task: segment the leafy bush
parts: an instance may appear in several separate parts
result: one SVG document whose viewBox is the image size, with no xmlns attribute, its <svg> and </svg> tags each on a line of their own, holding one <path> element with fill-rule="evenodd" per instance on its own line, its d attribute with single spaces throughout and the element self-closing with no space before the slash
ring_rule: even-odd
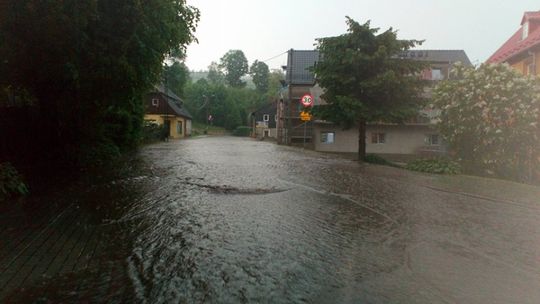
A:
<svg viewBox="0 0 540 304">
<path fill-rule="evenodd" d="M 104 140 L 106 141 L 102 141 L 89 144 L 83 144 L 82 147 L 79 158 L 79 165 L 85 167 L 102 166 L 106 164 L 109 164 L 120 156 L 121 154 L 120 148 L 112 142 Z"/>
<path fill-rule="evenodd" d="M 251 131 L 251 127 L 245 126 L 240 126 L 235 128 L 232 134 L 235 136 L 246 137 L 250 135 Z"/>
<path fill-rule="evenodd" d="M 476 69 L 457 65 L 453 68 L 454 76 L 449 80 L 441 82 L 433 92 L 433 107 L 441 110 L 438 127 L 453 152 L 468 171 L 480 174 L 486 174 L 522 181 L 531 180 L 534 172 L 531 168 L 540 168 L 540 81 L 536 78 L 523 76 L 506 64 L 485 64 Z"/>
<path fill-rule="evenodd" d="M 21 176 L 13 166 L 9 163 L 0 163 L 0 201 L 4 200 L 8 198 L 13 195 L 25 195 L 29 193 L 28 189 L 26 185 L 23 181 Z"/>
<path fill-rule="evenodd" d="M 141 139 L 143 143 L 148 143 L 158 141 L 162 138 L 163 129 L 159 124 L 145 121 L 142 130 L 142 134 Z"/>
<path fill-rule="evenodd" d="M 458 174 L 462 171 L 458 163 L 445 159 L 421 159 L 410 162 L 406 165 L 406 169 L 414 171 L 429 173 L 440 174 Z"/>
<path fill-rule="evenodd" d="M 395 164 L 387 160 L 382 157 L 375 154 L 367 154 L 364 159 L 364 162 L 372 164 L 390 166 L 396 166 Z"/>
</svg>

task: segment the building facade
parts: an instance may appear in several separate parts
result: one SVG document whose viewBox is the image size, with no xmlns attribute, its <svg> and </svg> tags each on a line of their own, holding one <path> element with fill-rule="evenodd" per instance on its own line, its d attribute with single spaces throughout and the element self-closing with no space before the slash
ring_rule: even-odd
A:
<svg viewBox="0 0 540 304">
<path fill-rule="evenodd" d="M 290 144 L 306 142 L 313 143 L 313 122 L 303 122 L 300 118 L 300 114 L 304 108 L 299 101 L 305 94 L 320 95 L 317 91 L 318 87 L 315 84 L 315 79 L 313 73 L 309 70 L 315 66 L 319 59 L 319 55 L 318 51 L 312 50 L 291 50 L 288 51 L 287 66 L 284 66 L 285 74 L 286 89 L 282 98 L 278 101 L 277 108 L 277 140 L 279 144 Z M 321 105 L 320 98 L 315 98 L 314 105 Z"/>
<path fill-rule="evenodd" d="M 520 28 L 488 59 L 487 63 L 507 63 L 524 75 L 529 75 L 534 76 L 539 75 L 540 69 L 540 11 L 534 12 L 525 12 L 521 22 Z"/>
<path fill-rule="evenodd" d="M 168 138 L 178 139 L 187 137 L 191 135 L 192 123 L 192 117 L 188 111 L 183 106 L 183 101 L 176 95 L 162 86 L 155 86 L 153 90 L 145 96 L 145 114 L 144 119 L 146 123 L 153 123 L 165 127 L 168 131 Z"/>
<path fill-rule="evenodd" d="M 437 156 L 446 154 L 446 146 L 442 138 L 436 130 L 435 125 L 439 111 L 426 108 L 418 113 L 418 115 L 401 124 L 379 123 L 369 123 L 366 127 L 366 152 L 381 155 L 394 160 L 403 160 L 419 156 Z M 472 65 L 465 52 L 461 50 L 416 50 L 401 54 L 402 58 L 426 62 L 428 68 L 422 72 L 421 77 L 426 80 L 428 84 L 425 89 L 425 98 L 430 98 L 432 89 L 438 82 L 450 78 L 452 66 L 458 62 L 468 66 Z M 357 153 L 359 145 L 359 130 L 355 127 L 345 130 L 337 122 L 336 124 L 324 121 L 315 121 L 313 125 L 314 149 L 318 151 L 346 153 Z M 319 102 L 324 103 L 324 99 Z"/>
<path fill-rule="evenodd" d="M 277 138 L 277 123 L 278 119 L 277 114 L 277 101 L 275 101 L 264 105 L 255 111 L 251 113 L 252 133 L 252 137 L 260 139 L 270 138 L 275 139 Z"/>
</svg>

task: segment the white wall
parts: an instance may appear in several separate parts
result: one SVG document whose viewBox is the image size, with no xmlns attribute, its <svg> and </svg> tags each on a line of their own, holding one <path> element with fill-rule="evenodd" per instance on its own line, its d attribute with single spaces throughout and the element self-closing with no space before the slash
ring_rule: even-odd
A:
<svg viewBox="0 0 540 304">
<path fill-rule="evenodd" d="M 417 154 L 427 149 L 437 149 L 437 147 L 428 147 L 426 141 L 426 136 L 430 134 L 436 134 L 438 133 L 429 126 L 397 125 L 368 125 L 366 135 L 366 153 L 391 154 Z M 314 128 L 315 136 L 315 150 L 325 152 L 331 152 L 354 153 L 358 151 L 358 131 L 356 127 L 348 130 L 343 130 L 338 126 L 322 124 L 316 124 Z M 321 143 L 321 132 L 335 132 L 335 140 L 333 144 L 329 144 Z M 385 133 L 385 143 L 379 144 L 373 144 L 371 134 L 373 133 Z"/>
</svg>

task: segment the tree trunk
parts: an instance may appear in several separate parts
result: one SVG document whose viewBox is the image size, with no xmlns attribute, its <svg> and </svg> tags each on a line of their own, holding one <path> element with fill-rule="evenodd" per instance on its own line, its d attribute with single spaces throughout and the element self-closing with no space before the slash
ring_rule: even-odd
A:
<svg viewBox="0 0 540 304">
<path fill-rule="evenodd" d="M 366 120 L 362 119 L 358 121 L 359 127 L 359 135 L 358 141 L 359 139 L 358 156 L 358 161 L 363 162 L 365 158 L 366 154 Z"/>
</svg>

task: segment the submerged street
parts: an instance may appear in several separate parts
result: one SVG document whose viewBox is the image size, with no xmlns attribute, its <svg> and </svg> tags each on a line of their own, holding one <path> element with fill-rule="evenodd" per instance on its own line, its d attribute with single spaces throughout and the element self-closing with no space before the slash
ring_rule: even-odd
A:
<svg viewBox="0 0 540 304">
<path fill-rule="evenodd" d="M 103 212 L 96 218 L 82 207 L 77 209 L 83 219 L 76 222 L 82 227 L 95 227 L 103 235 L 94 242 L 103 242 L 95 257 L 100 262 L 71 273 L 59 272 L 42 281 L 28 279 L 19 285 L 26 292 L 5 289 L 3 295 L 15 302 L 21 294 L 23 299 L 34 301 L 41 299 L 72 301 L 92 299 L 154 303 L 261 303 L 540 303 L 540 203 L 537 188 L 499 181 L 464 177 L 441 177 L 414 173 L 395 168 L 367 165 L 336 156 L 247 139 L 228 137 L 207 137 L 145 146 L 132 164 L 136 174 L 87 189 L 83 196 L 88 204 L 116 210 Z M 18 262 L 17 251 L 2 254 L 4 261 Z M 10 286 L 6 279 L 11 269 L 4 269 L 0 276 Z M 23 298 L 32 293 L 35 297 Z"/>
</svg>

